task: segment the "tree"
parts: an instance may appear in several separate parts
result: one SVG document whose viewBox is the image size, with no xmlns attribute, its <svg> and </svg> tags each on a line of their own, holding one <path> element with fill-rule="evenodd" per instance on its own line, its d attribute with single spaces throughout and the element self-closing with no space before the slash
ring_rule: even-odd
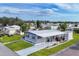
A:
<svg viewBox="0 0 79 59">
<path fill-rule="evenodd" d="M 2 20 L 4 21 L 2 21 L 4 25 L 6 25 L 10 23 L 9 20 L 11 20 L 7 17 L 2 17 Z"/>
<path fill-rule="evenodd" d="M 27 30 L 28 30 L 28 26 L 25 22 L 22 26 L 21 24 L 21 29 L 23 32 Z"/>
<path fill-rule="evenodd" d="M 21 26 L 24 22 L 25 24 L 25 22 L 17 17 L 16 18 L 10 17 L 1 17 L 0 19 L 0 23 L 4 25 L 4 26 L 9 25 L 18 25 Z"/>
<path fill-rule="evenodd" d="M 61 31 L 65 31 L 67 27 L 67 23 L 65 22 L 61 24 L 59 24 L 59 28 Z"/>
<path fill-rule="evenodd" d="M 36 25 L 36 28 L 41 28 L 41 23 L 38 19 L 36 22 L 37 27 Z"/>
</svg>

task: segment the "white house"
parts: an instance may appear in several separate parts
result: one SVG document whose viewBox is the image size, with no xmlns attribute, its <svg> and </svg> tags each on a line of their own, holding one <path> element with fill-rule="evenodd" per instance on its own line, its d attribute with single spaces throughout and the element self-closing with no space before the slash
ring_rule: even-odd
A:
<svg viewBox="0 0 79 59">
<path fill-rule="evenodd" d="M 57 30 L 59 26 L 60 25 L 52 25 L 51 28 L 53 30 Z"/>
<path fill-rule="evenodd" d="M 11 25 L 13 26 L 5 26 L 2 31 L 6 34 L 9 35 L 20 34 L 21 32 L 20 28 L 21 30 L 20 26 L 16 25 Z"/>
<path fill-rule="evenodd" d="M 45 42 L 57 42 L 69 40 L 73 39 L 73 31 L 70 30 L 63 32 L 56 30 L 32 30 L 34 31 L 29 31 L 27 32 L 27 36 L 23 37 L 24 40 L 31 42 L 34 44 L 37 44 Z"/>
<path fill-rule="evenodd" d="M 74 29 L 72 30 L 76 29 L 79 29 L 79 23 L 71 23 L 73 24 L 70 23 L 68 24 L 67 25 L 67 29 Z"/>
<path fill-rule="evenodd" d="M 29 30 L 35 30 L 36 29 L 35 26 L 31 26 Z"/>
</svg>

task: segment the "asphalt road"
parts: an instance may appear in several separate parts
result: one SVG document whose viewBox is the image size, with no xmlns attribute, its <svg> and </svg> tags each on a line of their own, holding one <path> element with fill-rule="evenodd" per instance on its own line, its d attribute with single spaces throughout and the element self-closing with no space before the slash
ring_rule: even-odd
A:
<svg viewBox="0 0 79 59">
<path fill-rule="evenodd" d="M 19 56 L 14 52 L 12 51 L 1 43 L 0 44 L 0 56 Z"/>
<path fill-rule="evenodd" d="M 50 55 L 51 56 L 79 56 L 79 46 L 74 45 L 74 46 L 69 47 L 63 50 L 58 52 L 58 53 Z"/>
</svg>

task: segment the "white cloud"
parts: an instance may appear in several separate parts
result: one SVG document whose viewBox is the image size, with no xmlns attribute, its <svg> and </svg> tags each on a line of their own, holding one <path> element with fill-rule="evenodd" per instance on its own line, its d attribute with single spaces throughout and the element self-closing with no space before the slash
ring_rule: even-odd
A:
<svg viewBox="0 0 79 59">
<path fill-rule="evenodd" d="M 19 9 L 11 7 L 0 7 L 0 12 L 4 12 L 8 11 L 9 12 L 17 13 L 18 10 L 19 12 Z"/>
<path fill-rule="evenodd" d="M 67 9 L 72 9 L 72 6 L 67 4 L 58 3 L 55 5 L 57 5 L 62 8 Z"/>
<path fill-rule="evenodd" d="M 38 14 L 43 15 L 50 15 L 54 14 L 54 11 L 51 9 L 45 9 L 38 11 Z"/>
<path fill-rule="evenodd" d="M 22 14 L 35 15 L 50 15 L 54 13 L 55 12 L 51 9 L 39 9 L 41 8 L 34 9 L 23 9 L 11 7 L 0 7 L 0 12 L 5 13 L 11 13 Z"/>
<path fill-rule="evenodd" d="M 58 11 L 60 9 L 56 8 L 52 8 L 54 11 Z"/>
<path fill-rule="evenodd" d="M 70 3 L 71 4 L 65 3 L 57 3 L 56 5 L 63 9 L 70 10 L 74 10 L 79 11 L 79 4 L 75 3 L 77 4 L 73 3 L 74 4 Z"/>
</svg>

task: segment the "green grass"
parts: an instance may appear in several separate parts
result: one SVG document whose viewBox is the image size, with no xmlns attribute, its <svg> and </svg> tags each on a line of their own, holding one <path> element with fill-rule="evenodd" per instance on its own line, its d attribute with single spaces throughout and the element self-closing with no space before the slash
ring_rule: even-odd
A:
<svg viewBox="0 0 79 59">
<path fill-rule="evenodd" d="M 30 47 L 33 45 L 29 43 L 22 40 L 20 40 L 18 41 L 10 44 L 6 44 L 7 47 L 14 51 L 17 51 L 25 48 Z"/>
<path fill-rule="evenodd" d="M 0 42 L 4 43 L 13 41 L 18 40 L 20 40 L 22 36 L 20 35 L 15 35 L 8 37 L 10 36 L 5 35 L 5 36 L 0 37 Z"/>
<path fill-rule="evenodd" d="M 17 35 L 9 36 L 5 35 L 5 36 L 0 37 L 0 42 L 5 43 L 7 43 L 8 44 L 3 44 L 6 46 L 11 49 L 11 50 L 16 51 L 26 48 L 31 46 L 33 45 L 29 43 L 22 40 L 21 39 L 22 36 L 21 35 Z M 9 43 L 6 42 L 11 42 Z"/>
<path fill-rule="evenodd" d="M 65 48 L 67 48 L 67 47 L 72 45 L 79 41 L 79 34 L 74 33 L 73 37 L 74 35 L 74 39 L 67 42 L 63 44 L 57 46 L 53 48 L 47 49 L 46 48 L 38 51 L 29 55 L 30 56 L 47 56 L 55 53 Z"/>
</svg>

